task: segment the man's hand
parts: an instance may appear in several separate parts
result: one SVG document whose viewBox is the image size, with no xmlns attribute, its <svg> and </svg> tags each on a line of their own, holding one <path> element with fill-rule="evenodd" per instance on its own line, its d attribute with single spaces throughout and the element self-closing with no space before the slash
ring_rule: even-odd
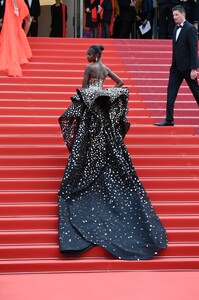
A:
<svg viewBox="0 0 199 300">
<path fill-rule="evenodd" d="M 135 7 L 136 1 L 134 0 L 134 1 L 130 3 L 130 7 Z"/>
<path fill-rule="evenodd" d="M 100 14 L 102 10 L 103 9 L 101 5 L 98 5 L 98 9 L 97 13 Z"/>
<path fill-rule="evenodd" d="M 190 75 L 191 79 L 193 80 L 197 78 L 197 70 L 193 70 L 192 68 Z"/>
</svg>

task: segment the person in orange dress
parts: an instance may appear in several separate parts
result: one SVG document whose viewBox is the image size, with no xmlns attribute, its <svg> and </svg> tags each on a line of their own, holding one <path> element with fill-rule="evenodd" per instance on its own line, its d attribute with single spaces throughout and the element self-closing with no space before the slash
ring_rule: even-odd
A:
<svg viewBox="0 0 199 300">
<path fill-rule="evenodd" d="M 2 30 L 0 36 L 0 70 L 3 70 L 7 72 L 9 76 L 22 76 L 21 65 L 28 62 L 31 57 L 32 57 L 32 53 L 26 36 L 29 30 L 31 23 L 31 19 L 28 8 L 24 1 L 25 0 L 6 0 L 4 19 Z M 24 30 L 21 26 L 24 21 Z"/>
</svg>

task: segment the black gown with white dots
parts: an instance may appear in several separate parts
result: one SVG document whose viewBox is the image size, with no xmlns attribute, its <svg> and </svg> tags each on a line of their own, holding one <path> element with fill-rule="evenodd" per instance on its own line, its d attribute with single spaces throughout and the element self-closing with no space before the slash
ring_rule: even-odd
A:
<svg viewBox="0 0 199 300">
<path fill-rule="evenodd" d="M 103 82 L 99 80 L 91 80 L 88 88 L 77 89 L 77 94 L 72 97 L 72 104 L 59 119 L 60 124 L 65 142 L 69 150 L 70 154 L 58 195 L 59 225 L 59 241 L 61 253 L 79 253 L 97 245 L 103 247 L 114 256 L 126 260 L 137 260 L 148 259 L 155 256 L 160 249 L 166 248 L 167 242 L 166 232 L 154 210 L 145 190 L 137 175 L 123 140 L 129 128 L 129 123 L 126 118 L 129 92 L 127 88 L 114 88 L 102 89 Z"/>
</svg>

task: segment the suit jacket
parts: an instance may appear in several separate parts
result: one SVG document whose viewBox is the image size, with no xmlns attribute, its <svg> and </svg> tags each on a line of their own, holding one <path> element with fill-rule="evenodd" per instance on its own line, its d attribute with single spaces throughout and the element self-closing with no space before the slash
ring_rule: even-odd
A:
<svg viewBox="0 0 199 300">
<path fill-rule="evenodd" d="M 187 21 L 185 21 L 177 40 L 176 42 L 176 36 L 177 26 L 175 27 L 173 35 L 173 46 L 172 65 L 174 66 L 176 65 L 179 70 L 182 71 L 187 71 L 192 69 L 196 69 L 199 67 L 198 52 L 198 36 L 196 28 L 190 23 Z"/>
<path fill-rule="evenodd" d="M 34 18 L 38 18 L 40 15 L 40 4 L 39 0 L 32 0 L 32 3 L 30 7 L 28 1 L 29 0 L 25 0 L 25 2 L 27 5 L 29 9 L 30 15 L 34 17 Z"/>
<path fill-rule="evenodd" d="M 4 1 L 2 6 L 0 3 L 0 19 L 3 19 L 5 11 L 5 1 Z"/>
<path fill-rule="evenodd" d="M 102 7 L 103 8 L 107 10 L 112 10 L 113 9 L 112 5 L 112 1 L 110 0 L 104 0 L 101 5 Z"/>
<path fill-rule="evenodd" d="M 136 11 L 134 7 L 130 7 L 131 0 L 118 0 L 118 2 L 120 9 L 120 20 L 123 22 L 133 22 L 135 18 L 136 14 Z"/>
<path fill-rule="evenodd" d="M 89 27 L 93 27 L 93 26 L 97 27 L 98 23 L 97 22 L 93 22 L 92 20 L 92 16 L 91 13 L 87 13 L 86 11 L 86 25 L 84 26 Z M 90 10 L 95 9 L 97 9 L 97 7 L 99 3 L 98 2 L 100 1 L 96 0 L 91 4 L 91 1 L 89 0 L 85 0 L 84 3 L 84 8 L 87 9 L 85 8 L 90 8 Z"/>
<path fill-rule="evenodd" d="M 112 18 L 113 14 L 112 16 L 113 9 L 112 0 L 105 0 L 101 2 L 101 5 L 103 9 L 102 20 L 103 22 L 108 23 L 110 24 L 112 20 Z M 100 1 L 99 2 L 100 4 Z"/>
</svg>

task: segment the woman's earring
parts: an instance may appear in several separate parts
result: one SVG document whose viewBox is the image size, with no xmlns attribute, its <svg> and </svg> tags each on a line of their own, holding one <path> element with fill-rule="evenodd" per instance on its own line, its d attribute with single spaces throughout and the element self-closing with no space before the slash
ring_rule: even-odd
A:
<svg viewBox="0 0 199 300">
<path fill-rule="evenodd" d="M 96 63 L 98 60 L 97 56 L 95 59 Z"/>
</svg>

